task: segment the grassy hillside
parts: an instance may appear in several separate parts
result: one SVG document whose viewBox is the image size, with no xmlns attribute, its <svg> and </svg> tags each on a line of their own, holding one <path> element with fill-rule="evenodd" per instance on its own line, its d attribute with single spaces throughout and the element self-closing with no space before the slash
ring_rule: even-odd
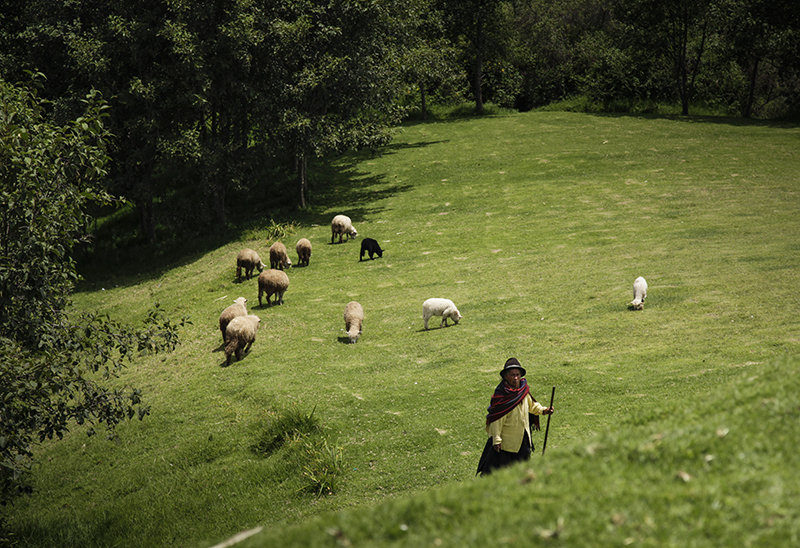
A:
<svg viewBox="0 0 800 548">
<path fill-rule="evenodd" d="M 266 530 L 244 541 L 241 548 L 283 546 L 321 547 L 330 546 L 412 547 L 427 546 L 566 546 L 575 547 L 636 546 L 679 547 L 794 546 L 800 533 L 800 513 L 798 509 L 800 456 L 794 448 L 800 432 L 800 382 L 797 375 L 800 359 L 784 360 L 753 366 L 703 398 L 673 410 L 663 419 L 631 420 L 567 449 L 486 479 L 481 478 L 429 491 L 425 494 L 384 504 L 368 510 L 349 510 L 288 527 Z"/>
<path fill-rule="evenodd" d="M 436 543 L 477 545 L 494 536 L 519 545 L 563 527 L 571 545 L 617 544 L 629 538 L 647 545 L 686 544 L 693 530 L 713 544 L 719 529 L 753 514 L 750 494 L 776 498 L 755 517 L 780 526 L 781 534 L 797 534 L 796 516 L 779 505 L 798 488 L 779 468 L 794 466 L 776 420 L 795 421 L 796 399 L 770 399 L 798 364 L 774 359 L 800 353 L 797 316 L 800 263 L 800 128 L 714 119 L 534 113 L 408 125 L 382 154 L 345 158 L 316 203 L 338 203 L 297 216 L 296 231 L 283 240 L 292 251 L 298 238 L 309 237 L 314 247 L 309 268 L 291 268 L 284 306 L 258 308 L 256 280 L 234 282 L 235 256 L 243 246 L 267 256 L 270 217 L 208 253 L 176 256 L 171 268 L 152 270 L 134 263 L 76 295 L 76 306 L 138 322 L 155 300 L 172 316 L 190 315 L 192 322 L 175 354 L 140 359 L 120 381 L 143 389 L 153 415 L 120 428 L 118 445 L 76 431 L 67 440 L 42 447 L 36 473 L 37 495 L 16 505 L 10 519 L 22 546 L 194 546 L 261 525 L 271 531 L 249 541 L 264 546 L 284 534 L 298 543 Z M 558 387 L 546 460 L 488 481 L 472 480 L 484 439 L 483 416 L 503 362 L 514 355 L 526 366 L 534 397 L 543 402 Z M 318 498 L 306 491 L 302 439 L 268 455 L 257 447 L 278 419 L 294 412 L 319 420 L 330 450 L 344 462 L 335 493 Z M 242 294 L 263 325 L 250 355 L 226 368 L 216 321 L 221 309 Z M 422 330 L 421 303 L 433 296 L 453 299 L 465 318 L 454 328 Z M 366 308 L 365 332 L 357 345 L 344 344 L 343 306 L 356 299 Z M 331 246 L 329 221 L 337 212 L 350 215 L 360 234 L 356 241 Z M 501 520 L 496 496 L 518 501 L 523 510 L 506 537 L 496 529 Z M 645 275 L 650 286 L 644 311 L 628 311 L 633 279 Z M 386 251 L 382 259 L 358 262 L 360 238 L 375 237 Z M 682 470 L 692 478 L 708 473 L 710 487 L 675 479 Z M 756 408 L 748 440 L 737 437 L 750 412 L 748 401 Z M 421 524 L 418 537 L 409 533 L 393 515 Z M 323 514 L 313 527 L 291 527 Z M 480 512 L 491 507 L 485 526 L 478 526 Z M 751 485 L 741 501 L 734 486 Z M 345 536 L 325 532 L 331 522 Z M 759 450 L 740 451 L 750 441 Z"/>
</svg>

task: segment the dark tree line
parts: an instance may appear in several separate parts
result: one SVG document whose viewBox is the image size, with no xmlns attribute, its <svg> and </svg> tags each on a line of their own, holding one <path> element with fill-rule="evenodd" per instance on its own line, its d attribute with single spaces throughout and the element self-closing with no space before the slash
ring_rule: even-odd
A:
<svg viewBox="0 0 800 548">
<path fill-rule="evenodd" d="M 389 140 L 389 129 L 413 106 L 425 117 L 430 103 L 454 97 L 474 102 L 478 114 L 487 102 L 526 110 L 580 95 L 590 108 L 613 110 L 652 109 L 658 103 L 679 103 L 684 114 L 701 104 L 746 117 L 795 114 L 800 106 L 800 17 L 791 0 L 395 0 L 376 2 L 361 0 L 228 0 L 119 2 L 59 0 L 0 1 L 0 69 L 5 80 L 18 81 L 24 70 L 38 70 L 47 76 L 42 95 L 55 103 L 54 115 L 67 120 L 88 90 L 98 89 L 111 107 L 109 125 L 113 138 L 107 189 L 135 203 L 142 233 L 153 242 L 157 226 L 172 217 L 200 226 L 225 226 L 228 192 L 270 183 L 258 182 L 267 166 L 290 166 L 295 171 L 293 201 L 303 209 L 310 198 L 308 162 L 351 149 L 379 146 Z M 415 101 L 403 100 L 413 88 Z"/>
<path fill-rule="evenodd" d="M 5 80 L 19 79 L 23 70 L 34 68 L 47 76 L 42 94 L 55 103 L 55 115 L 63 120 L 74 114 L 78 99 L 90 89 L 98 89 L 110 105 L 109 131 L 113 135 L 108 190 L 135 203 L 142 231 L 152 242 L 156 237 L 158 203 L 188 204 L 196 226 L 226 225 L 226 197 L 231 187 L 247 187 L 266 162 L 279 161 L 297 167 L 297 203 L 304 208 L 308 194 L 308 160 L 354 148 L 381 146 L 389 140 L 389 128 L 400 120 L 401 72 L 397 60 L 401 52 L 411 54 L 411 42 L 393 27 L 407 3 L 348 1 L 297 0 L 278 2 L 239 0 L 213 0 L 198 2 L 79 2 L 63 0 L 32 0 L 25 2 L 8 2 L 14 9 L 5 10 L 0 37 L 9 54 L 1 60 Z"/>
</svg>

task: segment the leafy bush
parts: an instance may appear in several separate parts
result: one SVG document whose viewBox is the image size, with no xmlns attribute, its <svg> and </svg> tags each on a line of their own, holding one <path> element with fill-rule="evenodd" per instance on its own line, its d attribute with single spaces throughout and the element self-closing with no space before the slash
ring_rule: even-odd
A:
<svg viewBox="0 0 800 548">
<path fill-rule="evenodd" d="M 105 424 L 112 440 L 117 423 L 149 414 L 138 389 L 107 385 L 134 355 L 174 349 L 178 343 L 177 328 L 186 323 L 175 324 L 166 319 L 156 305 L 141 330 L 123 326 L 105 316 L 69 314 L 70 297 L 78 276 L 71 254 L 76 244 L 85 241 L 89 218 L 84 209 L 89 202 L 110 203 L 113 198 L 97 187 L 105 172 L 105 143 L 109 136 L 103 124 L 105 104 L 96 91 L 87 95 L 85 115 L 61 127 L 46 117 L 47 103 L 39 98 L 34 90 L 0 81 L 0 231 L 4 235 L 0 260 L 0 504 L 5 504 L 20 494 L 32 491 L 25 477 L 32 461 L 34 443 L 64 436 L 71 424 Z"/>
</svg>

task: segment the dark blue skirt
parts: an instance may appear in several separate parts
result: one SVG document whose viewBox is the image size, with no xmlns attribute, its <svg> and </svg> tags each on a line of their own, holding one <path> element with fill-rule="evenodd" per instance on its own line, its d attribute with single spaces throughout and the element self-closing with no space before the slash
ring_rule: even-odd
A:
<svg viewBox="0 0 800 548">
<path fill-rule="evenodd" d="M 491 436 L 488 438 L 479 462 L 476 475 L 488 475 L 495 469 L 501 468 L 522 461 L 526 461 L 530 459 L 533 447 L 526 430 L 519 452 L 513 453 L 502 450 L 498 452 L 494 450 Z"/>
</svg>

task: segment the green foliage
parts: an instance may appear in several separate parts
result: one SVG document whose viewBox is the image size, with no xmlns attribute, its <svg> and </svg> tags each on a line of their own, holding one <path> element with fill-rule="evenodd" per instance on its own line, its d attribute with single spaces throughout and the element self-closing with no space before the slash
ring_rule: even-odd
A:
<svg viewBox="0 0 800 548">
<path fill-rule="evenodd" d="M 67 293 L 76 280 L 74 263 L 70 255 L 71 248 L 84 239 L 89 219 L 82 210 L 89 201 L 110 201 L 110 196 L 99 189 L 98 180 L 105 174 L 107 129 L 103 125 L 105 106 L 96 91 L 86 97 L 86 113 L 63 127 L 47 123 L 45 116 L 46 105 L 31 88 L 16 87 L 0 79 L 0 204 L 0 231 L 3 236 L 0 275 L 0 334 L 31 348 L 38 347 L 43 332 L 51 331 L 48 326 L 58 322 L 60 313 L 67 303 Z"/>
<path fill-rule="evenodd" d="M 264 239 L 268 241 L 273 241 L 284 240 L 289 236 L 297 232 L 299 227 L 297 221 L 288 221 L 282 222 L 269 219 L 269 222 L 261 226 L 255 227 L 241 234 L 243 238 L 252 240 L 259 239 Z"/>
<path fill-rule="evenodd" d="M 6 504 L 19 494 L 32 489 L 24 476 L 30 465 L 34 443 L 63 438 L 70 424 L 105 424 L 112 439 L 118 422 L 135 417 L 143 418 L 148 412 L 138 390 L 108 384 L 135 355 L 174 349 L 178 342 L 177 329 L 185 324 L 172 324 L 157 306 L 147 315 L 144 328 L 134 329 L 95 314 L 69 313 L 70 294 L 78 277 L 71 254 L 74 246 L 84 239 L 89 219 L 84 210 L 88 202 L 110 202 L 110 196 L 97 188 L 97 180 L 104 175 L 105 156 L 104 147 L 107 131 L 102 124 L 105 106 L 95 92 L 86 97 L 86 114 L 61 127 L 46 118 L 46 103 L 28 88 L 13 86 L 0 79 L 0 232 L 2 236 L 0 263 L 0 504 Z M 92 426 L 85 431 L 94 434 Z"/>
</svg>

